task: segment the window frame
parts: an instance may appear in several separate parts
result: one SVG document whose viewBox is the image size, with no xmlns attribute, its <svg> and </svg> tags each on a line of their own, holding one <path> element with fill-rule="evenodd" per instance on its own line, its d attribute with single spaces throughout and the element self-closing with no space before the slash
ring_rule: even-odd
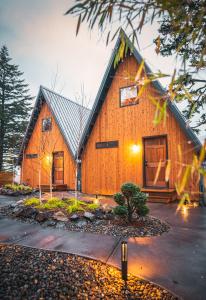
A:
<svg viewBox="0 0 206 300">
<path fill-rule="evenodd" d="M 96 142 L 95 145 L 95 149 L 99 150 L 102 149 L 107 149 L 118 148 L 119 146 L 119 142 L 118 140 L 114 140 L 112 141 Z"/>
<path fill-rule="evenodd" d="M 52 118 L 50 117 L 45 117 L 47 118 L 43 118 L 42 121 L 42 132 L 47 132 L 52 130 Z M 49 129 L 45 130 L 44 129 L 44 121 L 46 120 L 50 120 L 50 125 Z"/>
<path fill-rule="evenodd" d="M 139 98 L 136 103 L 126 104 L 128 105 L 122 105 L 121 94 L 121 90 L 132 87 L 136 87 L 137 92 L 137 96 L 138 96 L 138 93 L 139 89 L 137 85 L 135 84 L 130 84 L 132 85 L 123 86 L 119 88 L 119 104 L 120 108 L 128 107 L 129 106 L 133 106 L 139 104 Z M 134 98 L 127 98 L 130 99 L 135 99 L 136 97 L 132 97 Z"/>
</svg>

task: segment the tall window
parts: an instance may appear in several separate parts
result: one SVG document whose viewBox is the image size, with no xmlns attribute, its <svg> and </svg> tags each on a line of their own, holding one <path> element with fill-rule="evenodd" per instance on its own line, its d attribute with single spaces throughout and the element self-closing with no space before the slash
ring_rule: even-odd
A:
<svg viewBox="0 0 206 300">
<path fill-rule="evenodd" d="M 138 89 L 136 85 L 133 85 L 131 86 L 120 88 L 120 107 L 128 106 L 133 105 L 135 105 L 139 102 L 137 97 L 138 95 Z"/>
<path fill-rule="evenodd" d="M 52 124 L 51 117 L 47 118 L 44 118 L 42 121 L 42 130 L 43 132 L 48 131 L 50 131 L 52 128 Z"/>
</svg>

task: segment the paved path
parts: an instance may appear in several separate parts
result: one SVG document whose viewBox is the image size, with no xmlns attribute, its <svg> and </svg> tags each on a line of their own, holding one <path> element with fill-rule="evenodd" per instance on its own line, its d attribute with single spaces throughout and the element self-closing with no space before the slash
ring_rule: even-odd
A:
<svg viewBox="0 0 206 300">
<path fill-rule="evenodd" d="M 184 219 L 181 214 L 175 215 L 176 205 L 150 204 L 151 214 L 159 217 L 167 221 L 171 224 L 172 228 L 169 233 L 166 233 L 159 237 L 130 238 L 128 241 L 129 257 L 129 272 L 141 276 L 165 287 L 169 289 L 187 300 L 206 300 L 206 208 L 199 208 L 191 209 L 187 219 Z M 120 246 L 121 240 L 113 237 L 86 233 L 74 232 L 70 232 L 54 229 L 44 229 L 39 225 L 29 224 L 5 218 L 0 218 L 0 242 L 9 243 L 14 243 L 27 246 L 53 250 L 63 251 L 101 260 L 116 266 L 120 266 Z"/>
</svg>

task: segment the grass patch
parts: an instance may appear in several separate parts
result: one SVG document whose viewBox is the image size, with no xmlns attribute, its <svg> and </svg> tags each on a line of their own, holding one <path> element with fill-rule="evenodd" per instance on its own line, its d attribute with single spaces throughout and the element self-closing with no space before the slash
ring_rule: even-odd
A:
<svg viewBox="0 0 206 300">
<path fill-rule="evenodd" d="M 24 202 L 24 205 L 29 206 L 35 206 L 40 205 L 40 200 L 37 198 L 28 198 L 30 199 L 26 199 Z"/>
<path fill-rule="evenodd" d="M 46 201 L 45 203 L 40 203 L 40 200 L 36 198 L 32 198 L 25 200 L 24 204 L 28 206 L 35 206 L 35 208 L 40 209 L 44 209 L 51 210 L 59 208 L 64 209 L 70 214 L 73 213 L 77 212 L 90 210 L 91 211 L 96 209 L 100 206 L 97 204 L 91 203 L 87 203 L 83 201 L 72 198 L 64 200 L 62 200 L 56 197 L 54 197 Z"/>
<path fill-rule="evenodd" d="M 7 189 L 14 191 L 32 191 L 32 188 L 29 186 L 22 185 L 18 184 L 8 184 L 4 185 L 4 188 Z"/>
</svg>

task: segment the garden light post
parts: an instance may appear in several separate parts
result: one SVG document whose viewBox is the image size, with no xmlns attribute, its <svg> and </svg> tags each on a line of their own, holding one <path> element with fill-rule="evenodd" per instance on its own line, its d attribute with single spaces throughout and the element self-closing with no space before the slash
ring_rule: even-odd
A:
<svg viewBox="0 0 206 300">
<path fill-rule="evenodd" d="M 125 282 L 126 284 L 127 279 L 128 263 L 128 248 L 127 243 L 126 241 L 122 241 L 121 246 L 121 264 L 122 276 L 122 280 L 126 281 Z"/>
</svg>

